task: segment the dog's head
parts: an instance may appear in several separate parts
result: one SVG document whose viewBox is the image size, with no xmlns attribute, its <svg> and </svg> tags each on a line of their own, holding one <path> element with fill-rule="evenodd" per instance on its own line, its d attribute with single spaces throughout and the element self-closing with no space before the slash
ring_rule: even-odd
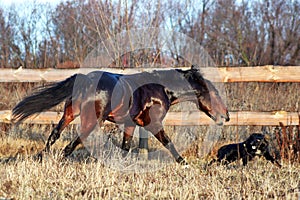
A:
<svg viewBox="0 0 300 200">
<path fill-rule="evenodd" d="M 246 144 L 247 150 L 248 151 L 256 155 L 263 155 L 264 153 L 264 152 L 268 151 L 269 142 L 268 141 L 268 137 L 262 134 L 258 133 L 254 133 L 249 136 L 250 137 L 246 140 Z"/>
</svg>

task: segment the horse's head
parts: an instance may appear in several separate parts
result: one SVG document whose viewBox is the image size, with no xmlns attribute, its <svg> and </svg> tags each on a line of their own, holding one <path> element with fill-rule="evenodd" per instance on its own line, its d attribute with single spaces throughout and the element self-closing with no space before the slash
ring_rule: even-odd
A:
<svg viewBox="0 0 300 200">
<path fill-rule="evenodd" d="M 199 109 L 205 113 L 219 125 L 222 125 L 224 120 L 229 122 L 230 118 L 229 115 L 228 110 L 221 98 L 217 90 L 213 84 L 208 80 L 203 78 L 203 77 L 197 68 L 192 67 L 192 69 L 188 70 L 185 76 L 191 85 L 197 97 L 197 102 Z"/>
</svg>

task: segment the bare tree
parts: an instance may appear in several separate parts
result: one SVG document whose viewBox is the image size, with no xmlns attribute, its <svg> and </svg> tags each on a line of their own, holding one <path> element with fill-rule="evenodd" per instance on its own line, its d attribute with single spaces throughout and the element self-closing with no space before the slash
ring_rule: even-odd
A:
<svg viewBox="0 0 300 200">
<path fill-rule="evenodd" d="M 20 54 L 20 50 L 19 49 L 14 43 L 14 32 L 13 28 L 9 22 L 10 21 L 6 21 L 5 18 L 4 13 L 2 9 L 0 9 L 0 67 L 14 67 L 14 65 L 18 63 L 15 62 L 15 53 Z"/>
<path fill-rule="evenodd" d="M 54 67 L 66 63 L 82 64 L 91 51 L 101 46 L 102 42 L 119 35 L 127 37 L 127 41 L 123 44 L 117 41 L 110 41 L 110 44 L 103 45 L 103 48 L 109 48 L 111 55 L 102 58 L 104 63 L 112 66 L 131 67 L 139 66 L 145 63 L 164 63 L 182 65 L 189 64 L 179 55 L 180 51 L 186 52 L 190 47 L 186 45 L 184 41 L 173 41 L 173 45 L 167 53 L 161 51 L 160 30 L 166 29 L 180 32 L 195 40 L 206 49 L 217 65 L 240 65 L 244 66 L 273 64 L 278 65 L 300 65 L 300 2 L 293 0 L 242 1 L 230 0 L 198 0 L 194 1 L 164 0 L 147 1 L 143 0 L 74 0 L 61 3 L 54 7 L 44 4 L 37 3 L 14 6 L 4 10 L 0 10 L 0 61 L 1 67 L 16 67 L 21 66 L 29 68 L 44 67 Z M 137 28 L 144 28 L 149 31 L 135 37 L 143 38 L 154 48 L 140 50 L 129 35 L 121 35 Z M 125 45 L 130 46 L 126 50 L 120 51 Z M 149 27 L 157 28 L 150 31 Z"/>
</svg>

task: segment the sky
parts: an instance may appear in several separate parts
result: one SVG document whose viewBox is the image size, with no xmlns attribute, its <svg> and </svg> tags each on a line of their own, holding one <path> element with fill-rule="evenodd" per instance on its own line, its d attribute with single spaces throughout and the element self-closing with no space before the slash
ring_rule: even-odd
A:
<svg viewBox="0 0 300 200">
<path fill-rule="evenodd" d="M 18 5 L 16 4 L 32 3 L 34 2 L 41 3 L 46 3 L 57 4 L 63 0 L 0 0 L 0 3 L 1 7 L 4 6 L 9 6 L 14 4 Z"/>
</svg>

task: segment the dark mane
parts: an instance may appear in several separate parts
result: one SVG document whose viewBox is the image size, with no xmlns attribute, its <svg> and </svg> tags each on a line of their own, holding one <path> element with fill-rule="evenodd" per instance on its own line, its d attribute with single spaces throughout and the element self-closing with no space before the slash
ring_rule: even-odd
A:
<svg viewBox="0 0 300 200">
<path fill-rule="evenodd" d="M 177 72 L 184 74 L 184 76 L 187 80 L 191 80 L 204 82 L 207 81 L 203 76 L 202 71 L 201 73 L 200 69 L 196 68 L 190 68 L 192 69 L 184 70 L 180 69 L 176 69 Z"/>
</svg>

